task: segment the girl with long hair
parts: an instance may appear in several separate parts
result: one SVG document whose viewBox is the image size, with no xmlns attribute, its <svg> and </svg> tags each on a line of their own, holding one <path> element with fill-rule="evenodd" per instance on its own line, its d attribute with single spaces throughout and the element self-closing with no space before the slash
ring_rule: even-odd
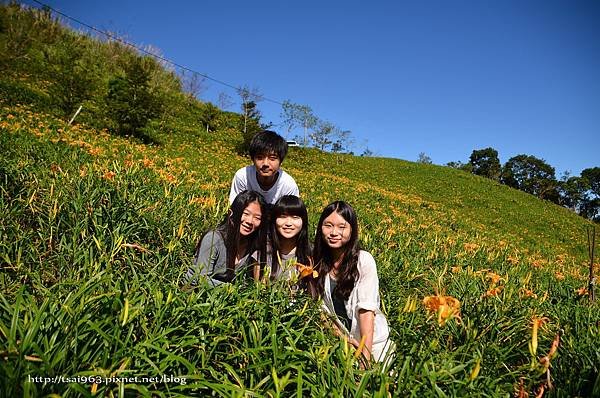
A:
<svg viewBox="0 0 600 398">
<path fill-rule="evenodd" d="M 254 191 L 243 191 L 236 196 L 229 209 L 223 221 L 216 229 L 208 231 L 197 244 L 193 266 L 188 269 L 184 278 L 191 285 L 197 284 L 198 277 L 204 278 L 213 286 L 232 281 L 237 274 L 244 273 L 250 274 L 257 281 L 260 276 L 259 262 L 265 263 L 266 253 L 266 229 L 263 221 L 266 217 L 266 204 L 261 194 Z"/>
<path fill-rule="evenodd" d="M 270 258 L 272 279 L 281 279 L 290 280 L 297 274 L 295 265 L 298 263 L 308 266 L 311 253 L 308 230 L 308 213 L 306 207 L 303 202 L 299 197 L 291 195 L 283 195 L 271 208 L 270 239 L 271 249 Z"/>
<path fill-rule="evenodd" d="M 319 275 L 316 284 L 316 294 L 323 299 L 323 309 L 333 316 L 337 329 L 347 337 L 349 342 L 358 348 L 362 346 L 362 354 L 368 360 L 383 361 L 389 358 L 393 348 L 393 343 L 389 338 L 389 329 L 387 321 L 380 309 L 379 284 L 375 260 L 371 254 L 366 251 L 360 250 L 358 236 L 359 231 L 356 213 L 348 203 L 341 201 L 336 201 L 324 208 L 318 223 L 314 246 L 314 260 Z"/>
</svg>

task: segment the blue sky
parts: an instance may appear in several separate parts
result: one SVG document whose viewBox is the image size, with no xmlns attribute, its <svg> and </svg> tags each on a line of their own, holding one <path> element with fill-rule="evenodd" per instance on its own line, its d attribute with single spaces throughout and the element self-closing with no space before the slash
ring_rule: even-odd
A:
<svg viewBox="0 0 600 398">
<path fill-rule="evenodd" d="M 499 151 L 501 163 L 522 152 L 542 158 L 556 168 L 558 178 L 566 169 L 577 175 L 584 168 L 600 166 L 600 2 L 594 0 L 474 1 L 266 1 L 80 1 L 47 0 L 49 6 L 96 27 L 114 32 L 137 44 L 157 47 L 166 58 L 235 86 L 256 87 L 264 96 L 279 101 L 287 100 L 311 106 L 317 116 L 353 133 L 358 152 L 366 145 L 378 155 L 415 161 L 422 151 L 438 164 L 467 159 L 473 150 L 491 146 Z M 237 101 L 230 109 L 239 111 L 239 101 L 232 89 L 210 82 L 200 99 L 216 103 L 219 93 L 224 91 Z M 266 122 L 280 123 L 281 106 L 265 101 L 258 104 Z"/>
</svg>

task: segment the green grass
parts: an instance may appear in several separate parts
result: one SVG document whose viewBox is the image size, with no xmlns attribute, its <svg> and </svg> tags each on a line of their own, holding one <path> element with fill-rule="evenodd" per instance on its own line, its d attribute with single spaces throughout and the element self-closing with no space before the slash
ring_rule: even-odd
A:
<svg viewBox="0 0 600 398">
<path fill-rule="evenodd" d="M 564 209 L 484 179 L 445 167 L 420 165 L 399 160 L 355 157 L 293 148 L 283 167 L 296 178 L 308 207 L 312 230 L 322 207 L 334 199 L 348 200 L 358 211 L 362 244 L 377 259 L 383 303 L 398 350 L 390 371 L 360 369 L 351 349 L 325 328 L 317 305 L 302 295 L 292 295 L 285 286 L 235 285 L 213 290 L 182 291 L 179 280 L 191 262 L 194 246 L 203 231 L 217 224 L 226 211 L 229 183 L 235 170 L 249 162 L 234 151 L 242 136 L 229 128 L 210 133 L 173 120 L 147 129 L 157 145 L 147 145 L 83 126 L 72 126 L 31 108 L 4 102 L 0 114 L 0 266 L 0 395 L 5 396 L 92 396 L 156 395 L 283 396 L 512 396 L 521 387 L 532 395 L 547 378 L 539 362 L 558 333 L 562 338 L 550 370 L 555 396 L 590 396 L 600 394 L 599 307 L 575 291 L 587 284 L 585 229 L 590 223 Z M 186 383 L 59 383 L 33 383 L 29 377 L 76 376 L 143 377 L 163 375 L 186 377 Z M 455 296 L 461 303 L 461 316 L 441 326 L 422 304 L 423 298 L 437 293 Z M 533 317 L 549 318 L 539 331 L 539 345 L 534 357 L 529 351 Z M 472 373 L 479 362 L 481 368 L 475 378 Z M 502 278 L 493 285 L 492 273 Z"/>
</svg>

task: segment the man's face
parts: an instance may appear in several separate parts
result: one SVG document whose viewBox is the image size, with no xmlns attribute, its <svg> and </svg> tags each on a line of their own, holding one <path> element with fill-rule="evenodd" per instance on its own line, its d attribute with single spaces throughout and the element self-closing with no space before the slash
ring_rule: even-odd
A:
<svg viewBox="0 0 600 398">
<path fill-rule="evenodd" d="M 281 161 L 278 155 L 274 153 L 268 154 L 258 154 L 252 159 L 257 171 L 259 176 L 263 178 L 270 178 L 276 175 L 280 167 Z"/>
</svg>

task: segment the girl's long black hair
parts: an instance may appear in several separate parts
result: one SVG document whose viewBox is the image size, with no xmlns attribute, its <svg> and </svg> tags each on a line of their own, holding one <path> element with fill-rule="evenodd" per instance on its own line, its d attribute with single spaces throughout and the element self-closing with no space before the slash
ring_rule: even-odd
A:
<svg viewBox="0 0 600 398">
<path fill-rule="evenodd" d="M 342 260 L 337 277 L 337 285 L 333 293 L 347 301 L 350 294 L 359 277 L 358 264 L 360 249 L 358 237 L 358 223 L 356 213 L 352 207 L 347 203 L 343 201 L 337 201 L 328 205 L 323 211 L 321 215 L 317 226 L 314 247 L 314 261 L 319 274 L 316 284 L 316 294 L 322 297 L 324 290 L 324 285 L 325 277 L 333 267 L 333 261 L 331 249 L 328 245 L 323 235 L 322 228 L 325 219 L 334 212 L 342 216 L 351 227 L 351 235 L 349 241 L 343 246 Z"/>
<path fill-rule="evenodd" d="M 265 201 L 262 195 L 255 191 L 243 191 L 236 196 L 223 220 L 215 230 L 222 236 L 226 249 L 226 258 L 227 270 L 225 275 L 214 275 L 215 279 L 226 281 L 231 281 L 235 275 L 235 259 L 237 254 L 237 244 L 242 238 L 240 231 L 241 220 L 243 212 L 250 203 L 255 202 L 259 204 L 262 215 L 261 224 L 257 230 L 247 237 L 248 241 L 247 249 L 245 253 L 240 253 L 240 257 L 258 251 L 260 258 L 256 259 L 262 264 L 266 262 L 267 208 Z M 196 253 L 198 250 L 202 239 L 201 238 L 196 247 Z"/>
<path fill-rule="evenodd" d="M 274 204 L 271 210 L 270 223 L 270 233 L 272 249 L 272 254 L 271 275 L 277 275 L 280 265 L 278 260 L 280 252 L 280 239 L 276 225 L 276 220 L 279 216 L 286 215 L 297 216 L 302 219 L 302 229 L 296 237 L 296 261 L 302 264 L 308 265 L 311 252 L 308 229 L 308 213 L 305 205 L 299 197 L 292 195 L 284 195 Z"/>
</svg>

